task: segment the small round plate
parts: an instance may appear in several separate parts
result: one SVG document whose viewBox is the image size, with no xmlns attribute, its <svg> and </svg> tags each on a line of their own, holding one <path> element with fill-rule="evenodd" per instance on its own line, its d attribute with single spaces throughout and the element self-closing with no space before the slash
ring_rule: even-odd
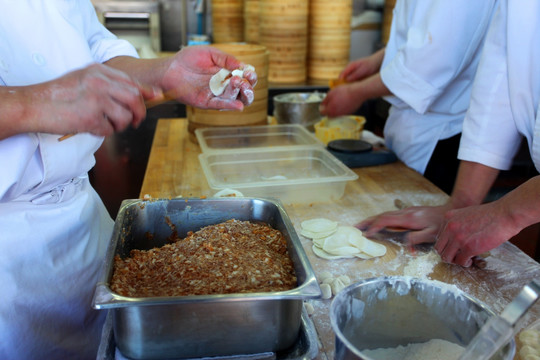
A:
<svg viewBox="0 0 540 360">
<path fill-rule="evenodd" d="M 351 139 L 339 139 L 328 142 L 327 146 L 329 150 L 346 153 L 359 153 L 371 151 L 374 147 L 369 143 L 363 140 Z"/>
</svg>

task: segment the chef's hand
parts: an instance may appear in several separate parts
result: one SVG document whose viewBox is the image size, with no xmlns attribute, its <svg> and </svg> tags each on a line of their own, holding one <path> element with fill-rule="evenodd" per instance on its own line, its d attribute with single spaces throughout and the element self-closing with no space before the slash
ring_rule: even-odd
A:
<svg viewBox="0 0 540 360">
<path fill-rule="evenodd" d="M 329 91 L 321 103 L 319 108 L 320 114 L 331 117 L 354 114 L 359 109 L 363 102 L 356 93 L 357 83 L 352 83 L 350 84 L 344 84 L 336 87 Z"/>
<path fill-rule="evenodd" d="M 349 63 L 341 73 L 339 77 L 340 79 L 344 79 L 347 82 L 352 82 L 361 80 L 376 73 L 380 70 L 381 65 L 384 55 L 384 51 L 379 51 L 369 56 L 358 59 L 353 61 Z"/>
<path fill-rule="evenodd" d="M 64 76 L 51 81 L 27 88 L 26 91 L 32 91 L 37 102 L 36 107 L 42 113 L 36 118 L 39 124 L 35 124 L 35 128 L 42 132 L 46 132 L 58 134 L 66 134 L 82 132 L 87 132 L 95 135 L 106 136 L 118 131 L 122 131 L 130 125 L 138 126 L 146 115 L 144 100 L 161 96 L 161 91 L 153 88 L 144 88 L 123 72 L 101 64 L 94 64 L 85 68 L 71 72 Z"/>
<path fill-rule="evenodd" d="M 244 106 L 252 103 L 254 96 L 253 88 L 257 81 L 257 74 L 253 71 L 246 71 L 243 79 L 237 76 L 232 77 L 230 82 L 224 93 L 218 97 L 214 96 L 209 87 L 210 78 L 223 68 L 231 71 L 240 68 L 244 65 L 232 56 L 212 47 L 206 46 L 191 46 L 184 48 L 176 54 L 167 62 L 162 81 L 161 87 L 167 95 L 175 98 L 180 102 L 200 108 L 211 109 L 242 110 Z"/>
<path fill-rule="evenodd" d="M 446 213 L 445 218 L 445 222 L 441 228 L 437 238 L 435 248 L 445 262 L 452 263 L 467 267 L 471 266 L 473 256 L 481 254 L 498 246 L 517 234 L 519 230 L 512 226 L 509 216 L 505 215 L 504 207 L 499 204 L 493 202 L 481 205 L 473 206 L 452 210 Z"/>
<path fill-rule="evenodd" d="M 431 243 L 435 242 L 437 234 L 444 223 L 444 217 L 446 212 L 450 209 L 450 204 L 438 206 L 416 206 L 397 211 L 386 212 L 369 218 L 356 225 L 367 237 L 371 237 L 380 231 L 386 228 L 397 228 L 410 230 L 406 235 L 405 241 L 409 245 L 414 245 L 424 243 Z"/>
</svg>

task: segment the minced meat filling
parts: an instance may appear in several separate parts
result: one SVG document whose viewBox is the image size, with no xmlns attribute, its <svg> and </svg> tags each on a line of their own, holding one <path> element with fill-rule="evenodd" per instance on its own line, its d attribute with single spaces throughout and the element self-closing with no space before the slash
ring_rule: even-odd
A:
<svg viewBox="0 0 540 360">
<path fill-rule="evenodd" d="M 190 232 L 186 238 L 164 246 L 146 251 L 140 250 L 132 250 L 129 258 L 121 259 L 117 254 L 115 258 L 111 289 L 120 295 L 134 297 L 175 296 L 285 291 L 296 287 L 296 279 L 293 264 L 288 253 L 286 241 L 282 233 L 265 224 L 257 224 L 246 221 L 230 220 L 224 223 L 208 226 L 194 233 Z"/>
</svg>

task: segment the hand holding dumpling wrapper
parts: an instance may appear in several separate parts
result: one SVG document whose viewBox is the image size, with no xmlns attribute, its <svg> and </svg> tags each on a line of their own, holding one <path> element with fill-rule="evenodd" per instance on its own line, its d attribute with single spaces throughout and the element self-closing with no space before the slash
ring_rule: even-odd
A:
<svg viewBox="0 0 540 360">
<path fill-rule="evenodd" d="M 223 68 L 215 74 L 212 77 L 209 82 L 210 89 L 215 96 L 226 99 L 235 100 L 239 95 L 241 101 L 246 105 L 250 105 L 254 99 L 254 93 L 251 84 L 256 85 L 257 79 L 257 75 L 254 67 L 248 64 L 232 71 Z"/>
</svg>

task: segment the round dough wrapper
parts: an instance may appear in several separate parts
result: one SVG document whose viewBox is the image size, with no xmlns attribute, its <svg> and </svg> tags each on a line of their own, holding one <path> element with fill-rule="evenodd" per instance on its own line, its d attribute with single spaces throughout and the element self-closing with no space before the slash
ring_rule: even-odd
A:
<svg viewBox="0 0 540 360">
<path fill-rule="evenodd" d="M 350 256 L 342 255 L 338 256 L 329 254 L 323 250 L 313 245 L 312 248 L 313 251 L 318 257 L 329 260 L 343 259 L 348 258 L 352 258 L 355 256 Z"/>
<path fill-rule="evenodd" d="M 366 238 L 364 238 L 362 252 L 363 252 L 373 257 L 378 257 L 383 256 L 386 254 L 387 250 L 386 246 L 370 240 Z"/>
<path fill-rule="evenodd" d="M 302 229 L 307 231 L 311 233 L 316 233 L 327 232 L 332 231 L 337 229 L 338 223 L 334 221 L 324 218 L 315 218 L 313 219 L 306 220 L 301 223 Z"/>
<path fill-rule="evenodd" d="M 302 228 L 300 234 L 305 237 L 311 239 L 318 239 L 325 238 L 331 235 L 336 231 L 335 229 L 327 231 L 319 232 L 314 232 L 303 229 Z"/>
<path fill-rule="evenodd" d="M 361 231 L 353 227 L 349 226 L 339 226 L 335 233 L 325 239 L 322 249 L 328 253 L 335 255 L 352 255 L 360 253 L 362 250 L 357 246 L 361 244 L 363 237 Z"/>
</svg>

